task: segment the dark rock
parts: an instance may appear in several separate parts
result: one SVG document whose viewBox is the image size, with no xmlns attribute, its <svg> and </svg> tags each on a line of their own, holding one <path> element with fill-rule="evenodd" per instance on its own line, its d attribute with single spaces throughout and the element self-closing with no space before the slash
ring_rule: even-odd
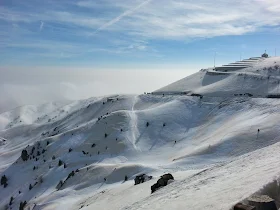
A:
<svg viewBox="0 0 280 210">
<path fill-rule="evenodd" d="M 158 189 L 167 185 L 169 180 L 174 180 L 174 177 L 169 173 L 167 174 L 162 175 L 160 179 L 155 184 L 151 186 L 151 193 L 155 192 Z"/>
<path fill-rule="evenodd" d="M 277 210 L 277 208 L 274 200 L 268 196 L 266 195 L 254 195 L 247 199 L 249 204 L 249 205 L 257 207 L 256 208 L 256 210 Z"/>
<path fill-rule="evenodd" d="M 234 206 L 234 210 L 256 210 L 256 207 L 248 205 L 242 204 L 243 203 L 239 203 Z"/>
<path fill-rule="evenodd" d="M 144 182 L 149 180 L 152 179 L 152 176 L 147 176 L 146 174 L 142 174 L 137 176 L 136 176 L 134 180 L 135 182 L 134 186 L 135 185 L 139 185 L 138 184 L 144 183 Z"/>
</svg>

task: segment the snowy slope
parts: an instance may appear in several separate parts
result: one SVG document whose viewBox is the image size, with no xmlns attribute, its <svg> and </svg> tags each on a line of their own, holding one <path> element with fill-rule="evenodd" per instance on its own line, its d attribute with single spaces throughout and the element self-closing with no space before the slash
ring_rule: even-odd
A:
<svg viewBox="0 0 280 210">
<path fill-rule="evenodd" d="M 27 201 L 27 209 L 193 209 L 229 209 L 236 203 L 257 192 L 265 192 L 274 198 L 278 197 L 279 186 L 272 181 L 280 178 L 280 152 L 280 100 L 264 98 L 267 94 L 264 90 L 269 81 L 256 79 L 262 76 L 277 79 L 280 75 L 275 67 L 280 58 L 268 58 L 247 69 L 223 73 L 215 72 L 208 75 L 206 71 L 202 71 L 164 88 L 154 94 L 142 95 L 117 95 L 63 103 L 54 103 L 37 106 L 26 106 L 0 114 L 0 119 L 5 119 L 0 134 L 0 173 L 8 178 L 8 186 L 0 189 L 0 209 L 6 209 L 12 195 L 14 199 L 10 207 L 17 210 L 20 202 Z M 156 182 L 158 177 L 167 172 L 172 173 L 175 181 L 151 195 L 150 186 Z M 135 187 L 133 178 L 142 173 L 153 175 L 153 179 Z M 246 75 L 245 89 L 240 88 L 240 73 Z M 255 97 L 239 96 L 240 90 L 259 95 Z M 20 155 L 25 148 L 29 155 L 28 161 L 23 161 Z M 185 92 L 203 94 L 204 98 L 179 94 Z M 272 183 L 276 193 L 266 189 Z M 75 175 L 66 179 L 73 170 Z M 61 187 L 57 187 L 60 181 L 64 183 Z M 124 182 L 125 176 L 129 178 Z M 61 159 L 62 165 L 58 164 Z M 238 97 L 233 96 L 238 93 Z"/>
<path fill-rule="evenodd" d="M 229 67 L 228 71 L 218 71 L 211 69 L 204 69 L 192 75 L 182 79 L 153 92 L 155 94 L 169 94 L 180 93 L 193 94 L 191 93 L 199 94 L 205 96 L 219 96 L 223 97 L 228 96 L 232 96 L 235 94 L 244 94 L 248 93 L 253 95 L 253 97 L 264 97 L 270 94 L 279 93 L 280 69 L 280 57 L 272 57 L 260 61 L 256 63 L 252 66 L 240 70 L 234 71 L 230 71 Z"/>
</svg>

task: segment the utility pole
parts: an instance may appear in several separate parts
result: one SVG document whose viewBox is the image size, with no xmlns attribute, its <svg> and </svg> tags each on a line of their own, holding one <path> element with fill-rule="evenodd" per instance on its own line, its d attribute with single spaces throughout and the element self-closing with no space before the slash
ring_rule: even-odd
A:
<svg viewBox="0 0 280 210">
<path fill-rule="evenodd" d="M 215 50 L 214 59 L 214 67 L 215 69 L 216 57 L 216 52 Z"/>
</svg>

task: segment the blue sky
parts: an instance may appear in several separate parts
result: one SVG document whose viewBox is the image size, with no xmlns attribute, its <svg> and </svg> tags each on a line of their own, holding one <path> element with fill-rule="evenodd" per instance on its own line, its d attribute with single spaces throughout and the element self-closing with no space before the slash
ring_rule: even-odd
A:
<svg viewBox="0 0 280 210">
<path fill-rule="evenodd" d="M 159 68 L 163 66 L 198 66 L 205 67 L 213 65 L 213 52 L 217 52 L 217 63 L 222 64 L 240 59 L 240 55 L 244 58 L 252 56 L 259 56 L 266 48 L 270 54 L 274 56 L 274 49 L 280 46 L 280 0 L 218 0 L 214 1 L 206 0 L 189 1 L 185 0 L 84 0 L 77 1 L 71 0 L 46 0 L 42 1 L 34 0 L 0 0 L 0 58 L 1 66 L 68 66 L 104 68 L 147 68 L 155 66 Z"/>
<path fill-rule="evenodd" d="M 0 0 L 0 112 L 25 104 L 37 104 L 51 101 L 67 99 L 73 100 L 103 95 L 120 93 L 127 94 L 134 93 L 138 94 L 153 91 L 204 68 L 213 66 L 214 55 L 216 52 L 216 65 L 226 64 L 244 58 L 259 56 L 266 50 L 270 55 L 274 55 L 275 47 L 280 55 L 280 0 L 145 0 Z"/>
</svg>

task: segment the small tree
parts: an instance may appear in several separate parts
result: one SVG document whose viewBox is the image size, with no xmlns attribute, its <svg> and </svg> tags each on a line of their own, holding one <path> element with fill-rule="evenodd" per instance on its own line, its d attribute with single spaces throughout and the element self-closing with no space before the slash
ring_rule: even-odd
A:
<svg viewBox="0 0 280 210">
<path fill-rule="evenodd" d="M 10 199 L 9 205 L 12 205 L 13 199 L 14 201 L 13 195 Z"/>
<path fill-rule="evenodd" d="M 55 160 L 55 156 L 53 154 L 52 159 L 53 160 Z"/>
<path fill-rule="evenodd" d="M 29 157 L 27 150 L 24 149 L 21 154 L 21 157 L 23 161 L 27 161 Z"/>
<path fill-rule="evenodd" d="M 91 147 L 92 147 L 92 148 L 96 146 L 96 144 L 94 142 Z"/>
<path fill-rule="evenodd" d="M 146 125 L 147 128 L 149 126 L 149 122 L 147 122 Z"/>
<path fill-rule="evenodd" d="M 63 185 L 64 184 L 62 180 L 60 180 L 56 187 L 57 190 L 59 190 Z"/>
<path fill-rule="evenodd" d="M 106 139 L 107 135 L 108 136 L 106 132 L 104 135 Z"/>
<path fill-rule="evenodd" d="M 124 181 L 127 181 L 128 180 L 128 176 L 126 174 Z"/>
<path fill-rule="evenodd" d="M 43 155 L 46 151 L 44 148 L 42 151 L 42 153 Z"/>
<path fill-rule="evenodd" d="M 49 141 L 47 141 L 46 145 L 49 145 Z"/>
<path fill-rule="evenodd" d="M 1 185 L 4 185 L 4 188 L 6 188 L 8 184 L 7 183 L 8 180 L 6 176 L 4 174 L 1 178 Z"/>
<path fill-rule="evenodd" d="M 65 162 L 64 164 L 64 168 L 67 168 L 67 166 Z"/>
<path fill-rule="evenodd" d="M 35 150 L 35 147 L 33 145 L 31 152 L 31 154 L 32 156 Z"/>
<path fill-rule="evenodd" d="M 163 127 L 167 126 L 166 125 L 166 123 L 163 123 Z"/>
<path fill-rule="evenodd" d="M 24 202 L 20 202 L 19 210 L 24 210 L 24 208 L 27 203 L 25 200 Z"/>
<path fill-rule="evenodd" d="M 61 160 L 58 161 L 58 166 L 61 166 L 63 163 L 63 161 Z"/>
<path fill-rule="evenodd" d="M 30 191 L 33 187 L 30 183 L 29 188 Z"/>
<path fill-rule="evenodd" d="M 40 151 L 37 151 L 37 156 L 40 156 Z"/>
</svg>

